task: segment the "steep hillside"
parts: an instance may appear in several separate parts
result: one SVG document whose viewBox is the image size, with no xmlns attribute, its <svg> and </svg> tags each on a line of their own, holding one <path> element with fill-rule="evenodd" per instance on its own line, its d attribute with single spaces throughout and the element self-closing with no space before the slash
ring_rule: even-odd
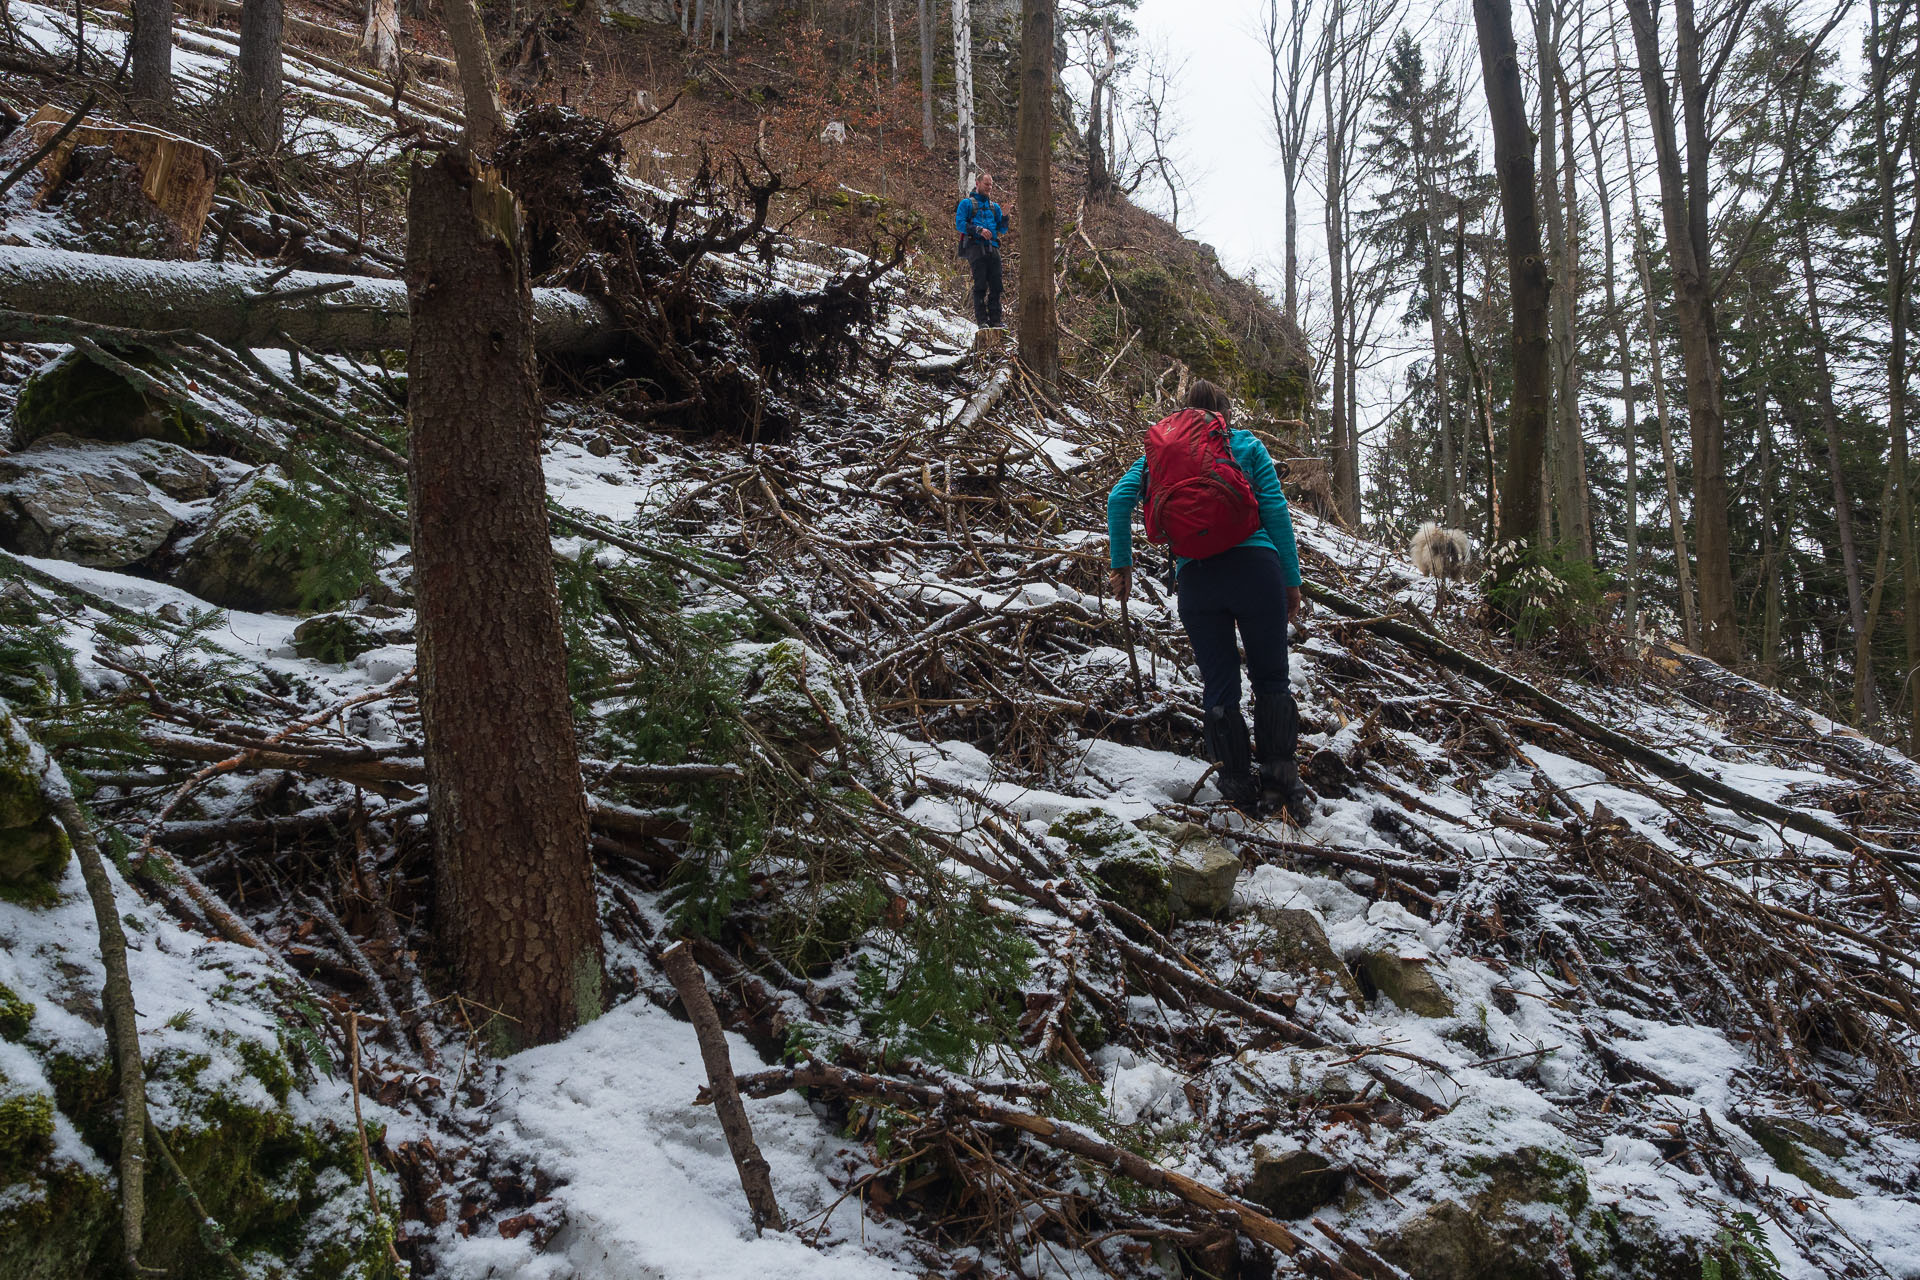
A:
<svg viewBox="0 0 1920 1280">
<path fill-rule="evenodd" d="M 1293 670 L 1315 816 L 1299 829 L 1222 805 L 1197 754 L 1198 685 L 1165 585 L 1146 574 L 1126 606 L 1105 597 L 1104 497 L 1146 425 L 1131 396 L 1079 381 L 1050 403 L 1010 365 L 962 354 L 971 335 L 938 282 L 912 272 L 843 372 L 783 391 L 795 417 L 779 442 L 672 429 L 575 362 L 553 368 L 542 437 L 613 1007 L 564 1042 L 494 1061 L 477 1052 L 490 1012 L 453 997 L 438 955 L 407 547 L 401 364 L 36 319 L 47 340 L 0 345 L 11 452 L 0 458 L 0 674 L 9 710 L 0 794 L 0 1277 L 109 1273 L 116 1261 L 120 1105 L 112 1087 L 88 887 L 39 799 L 51 757 L 73 781 L 113 855 L 102 872 L 127 935 L 155 1129 L 180 1166 L 148 1173 L 149 1265 L 215 1275 L 224 1248 L 249 1275 L 606 1277 L 1186 1275 L 1492 1277 L 1920 1276 L 1916 929 L 1920 773 L 1911 762 L 1678 649 L 1553 627 L 1530 649 L 1485 631 L 1477 587 L 1440 592 L 1397 554 L 1296 512 L 1314 608 L 1296 629 Z M 663 952 L 684 937 L 719 1011 L 786 1228 L 755 1232 Z M 814 289 L 860 264 L 789 234 L 707 262 L 702 279 L 732 298 Z M 36 246 L 79 246 L 96 228 L 14 199 L 7 232 Z M 299 236 L 389 264 L 401 246 L 373 223 Z M 374 118 L 343 105 L 329 131 L 399 170 Z M 65 15 L 14 0 L 12 19 L 59 54 Z"/>
</svg>

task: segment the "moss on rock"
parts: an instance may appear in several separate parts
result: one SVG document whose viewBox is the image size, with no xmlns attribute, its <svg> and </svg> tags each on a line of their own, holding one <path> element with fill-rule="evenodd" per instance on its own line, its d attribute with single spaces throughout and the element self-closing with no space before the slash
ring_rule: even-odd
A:
<svg viewBox="0 0 1920 1280">
<path fill-rule="evenodd" d="M 163 1047 L 146 1064 L 168 1146 L 233 1251 L 253 1273 L 269 1280 L 383 1280 L 396 1274 L 387 1251 L 393 1224 L 372 1214 L 366 1201 L 359 1141 L 349 1125 L 295 1117 L 296 1075 L 284 1053 L 267 1041 L 218 1032 L 198 1051 Z M 0 1103 L 0 1280 L 45 1280 L 111 1271 L 118 1246 L 118 1219 L 111 1189 L 102 1179 L 54 1154 L 55 1107 L 66 1116 L 105 1168 L 118 1161 L 119 1124 L 112 1070 L 104 1059 L 58 1053 L 41 1064 L 55 1096 L 33 1095 Z M 155 1160 L 147 1184 L 143 1262 L 169 1275 L 216 1275 L 223 1269 L 205 1241 L 204 1226 L 174 1178 Z"/>
<path fill-rule="evenodd" d="M 33 906 L 45 906 L 57 899 L 59 881 L 71 852 L 64 830 L 54 821 L 42 792 L 32 746 L 24 735 L 0 731 L 0 899 Z"/>
<path fill-rule="evenodd" d="M 258 611 L 295 609 L 315 594 L 309 589 L 317 571 L 305 564 L 299 547 L 293 540 L 268 538 L 275 521 L 275 508 L 293 492 L 288 479 L 277 467 L 266 467 L 252 475 L 224 498 L 203 530 L 187 547 L 176 578 L 181 585 L 206 601 L 224 608 Z"/>
<path fill-rule="evenodd" d="M 1105 809 L 1090 807 L 1061 814 L 1049 827 L 1049 834 L 1064 841 L 1077 861 L 1090 868 L 1095 880 L 1113 900 L 1163 932 L 1171 925 L 1173 911 L 1168 849 Z"/>
<path fill-rule="evenodd" d="M 30 1027 L 35 1010 L 33 1003 L 24 999 L 4 983 L 0 983 L 0 1039 L 16 1043 L 24 1039 Z"/>
<path fill-rule="evenodd" d="M 15 447 L 22 447 L 45 436 L 62 432 L 76 437 L 112 441 L 154 439 L 200 448 L 207 444 L 207 432 L 176 407 L 151 398 L 124 377 L 78 352 L 71 352 L 30 377 L 22 387 L 14 411 Z M 152 370 L 163 367 L 155 356 L 135 354 L 125 357 L 134 367 Z"/>
</svg>

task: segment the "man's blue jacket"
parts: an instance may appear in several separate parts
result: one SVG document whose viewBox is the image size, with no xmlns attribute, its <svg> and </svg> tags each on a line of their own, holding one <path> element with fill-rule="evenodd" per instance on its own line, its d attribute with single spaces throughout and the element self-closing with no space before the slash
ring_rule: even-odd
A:
<svg viewBox="0 0 1920 1280">
<path fill-rule="evenodd" d="M 960 235 L 963 248 L 976 229 L 985 231 L 991 243 L 998 248 L 1001 234 L 1008 229 L 1008 220 L 1000 205 L 991 199 L 982 199 L 976 191 L 960 199 L 956 209 L 956 229 Z"/>
</svg>

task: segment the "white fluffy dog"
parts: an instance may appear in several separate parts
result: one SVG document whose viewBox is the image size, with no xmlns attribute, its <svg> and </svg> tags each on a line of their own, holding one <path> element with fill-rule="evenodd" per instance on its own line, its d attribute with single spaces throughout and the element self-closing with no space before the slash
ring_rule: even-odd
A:
<svg viewBox="0 0 1920 1280">
<path fill-rule="evenodd" d="M 1410 544 L 1410 558 L 1415 568 L 1423 575 L 1449 581 L 1463 581 L 1471 558 L 1471 541 L 1464 531 L 1443 528 L 1438 523 L 1430 521 L 1420 525 Z"/>
</svg>

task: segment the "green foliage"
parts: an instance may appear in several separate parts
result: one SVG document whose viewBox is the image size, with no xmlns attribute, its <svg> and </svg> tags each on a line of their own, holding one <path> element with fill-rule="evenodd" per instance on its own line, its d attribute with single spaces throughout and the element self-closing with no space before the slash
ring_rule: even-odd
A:
<svg viewBox="0 0 1920 1280">
<path fill-rule="evenodd" d="M 929 865 L 923 872 L 924 898 L 900 913 L 905 919 L 882 933 L 860 960 L 857 986 L 863 1031 L 878 1042 L 883 1058 L 921 1057 L 960 1071 L 978 1070 L 982 1053 L 997 1045 L 1018 1044 L 1018 991 L 1029 972 L 1036 950 L 1006 915 L 991 910 L 980 889 L 964 887 Z"/>
<path fill-rule="evenodd" d="M 1722 1228 L 1717 1237 L 1715 1251 L 1704 1258 L 1701 1265 L 1701 1280 L 1783 1280 L 1778 1259 L 1767 1245 L 1765 1233 L 1754 1214 L 1742 1210 L 1734 1214 L 1730 1223 Z"/>
<path fill-rule="evenodd" d="M 1504 542 L 1489 555 L 1490 584 L 1486 596 L 1498 615 L 1507 620 L 1516 639 L 1526 644 L 1552 637 L 1575 640 L 1592 632 L 1602 622 L 1612 575 L 1584 560 L 1566 555 L 1558 548 L 1542 551 L 1525 543 Z"/>
<path fill-rule="evenodd" d="M 266 556 L 298 567 L 294 576 L 299 607 L 306 610 L 331 607 L 360 595 L 373 580 L 390 537 L 374 528 L 344 495 L 313 483 L 305 466 L 295 465 L 289 470 L 290 487 L 270 489 L 264 505 L 265 520 L 258 542 Z"/>
</svg>

